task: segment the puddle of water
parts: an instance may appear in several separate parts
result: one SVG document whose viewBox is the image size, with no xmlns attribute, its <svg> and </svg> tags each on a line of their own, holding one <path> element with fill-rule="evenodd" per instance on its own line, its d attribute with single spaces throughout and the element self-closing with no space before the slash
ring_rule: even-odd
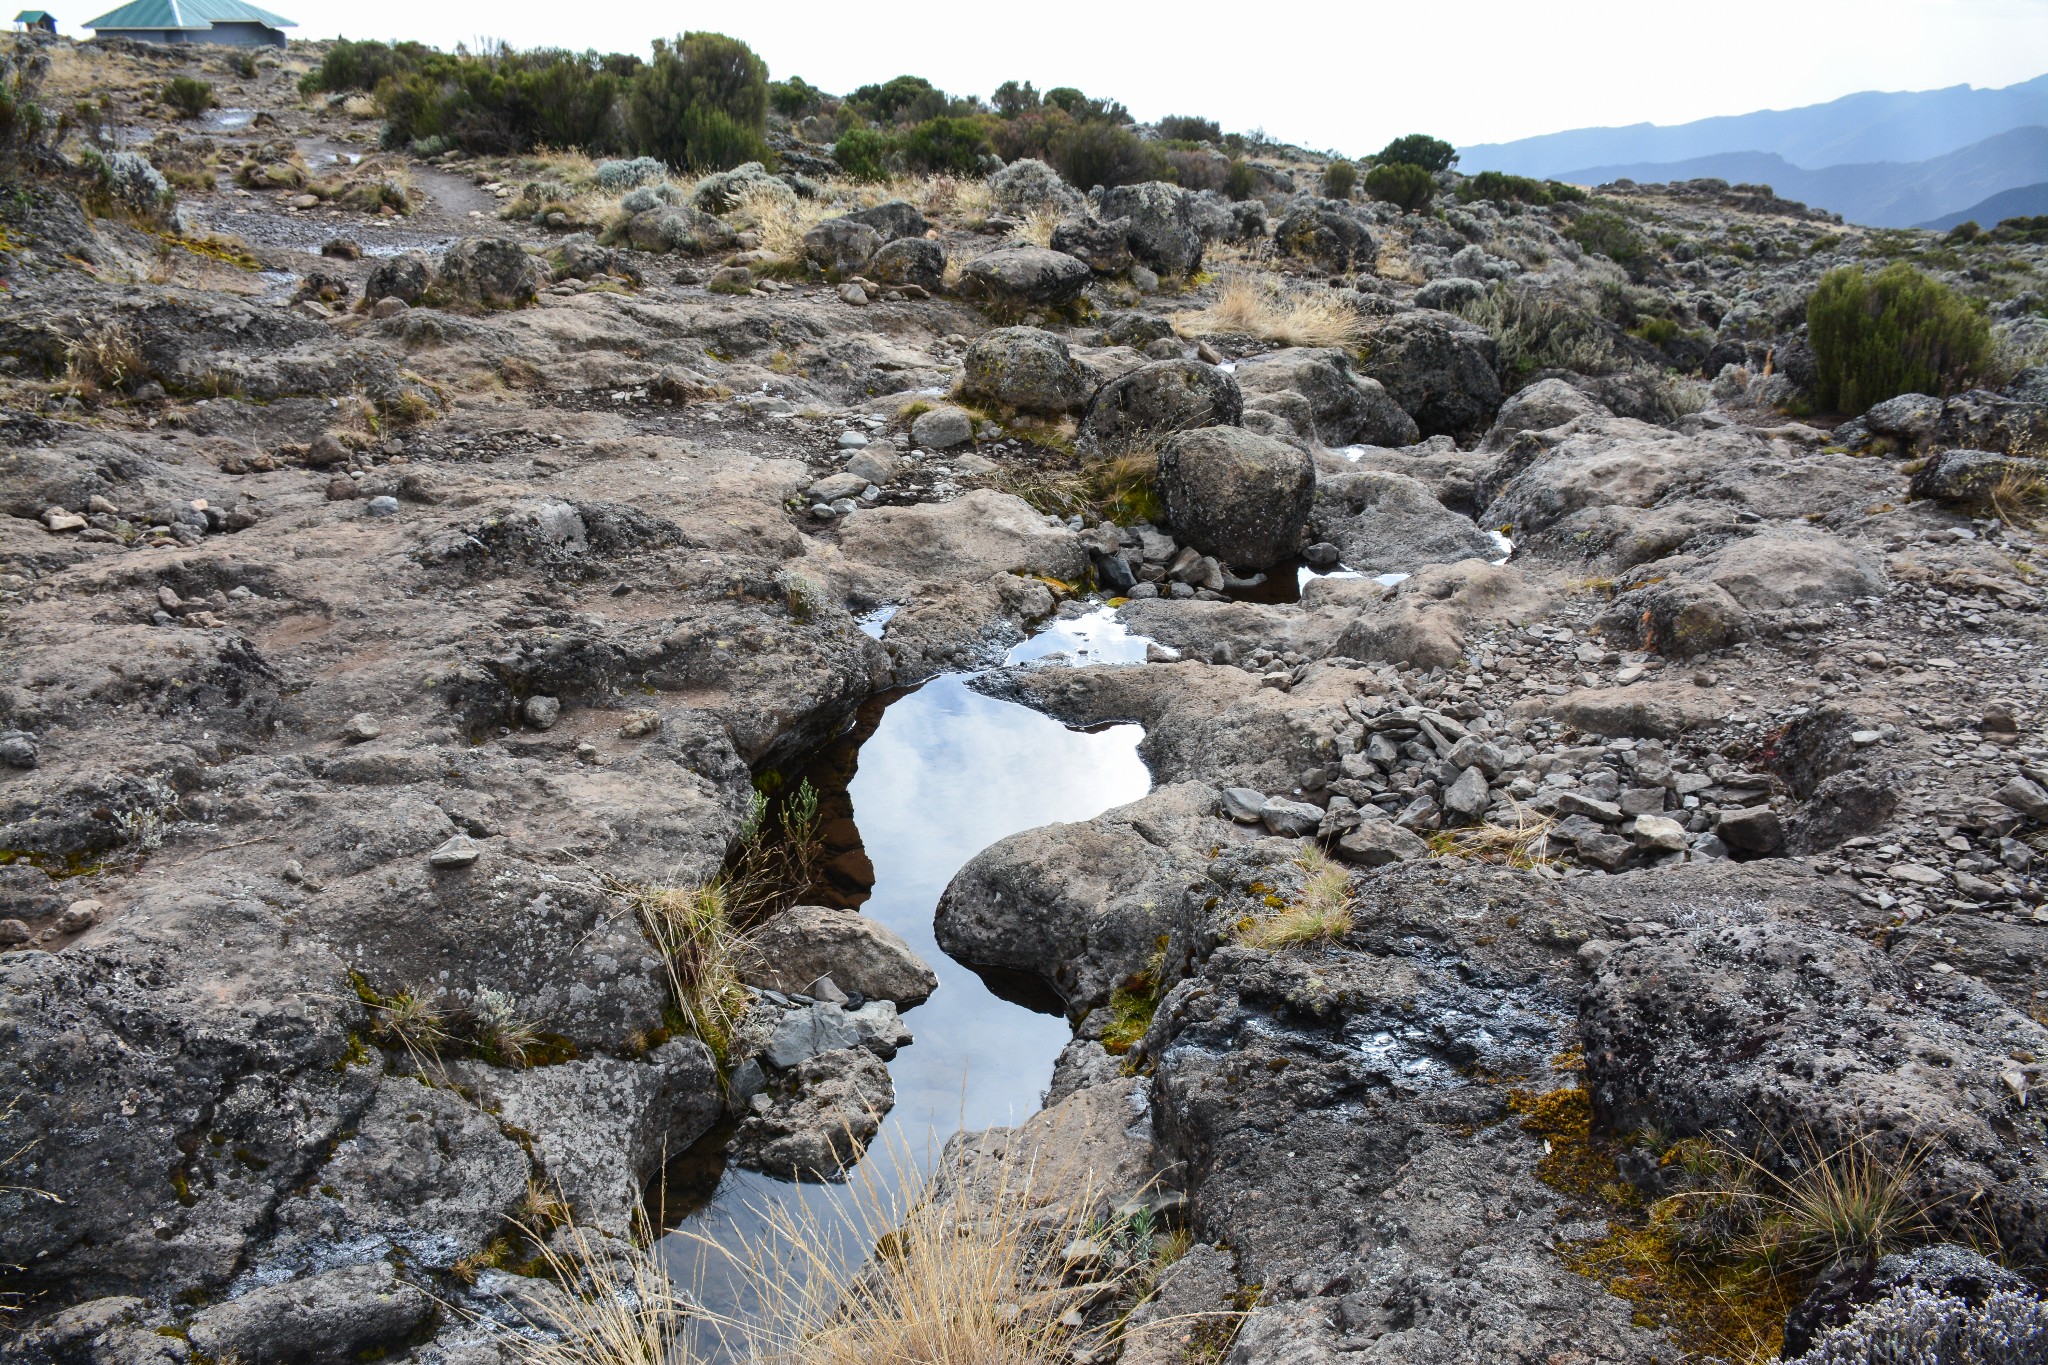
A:
<svg viewBox="0 0 2048 1365">
<path fill-rule="evenodd" d="M 856 623 L 859 629 L 871 638 L 878 640 L 882 639 L 887 625 L 899 611 L 898 606 L 892 604 L 881 606 L 856 617 Z"/>
<path fill-rule="evenodd" d="M 1106 603 L 1078 616 L 1062 619 L 1010 649 L 1004 659 L 1006 665 L 1055 660 L 1072 665 L 1144 662 L 1152 639 L 1133 633 Z"/>
<path fill-rule="evenodd" d="M 979 974 L 939 950 L 933 916 L 944 887 L 967 860 L 1002 837 L 1046 824 L 1085 819 L 1145 795 L 1152 781 L 1137 751 L 1143 728 L 1126 724 L 1079 732 L 1019 704 L 987 697 L 968 688 L 969 674 L 947 674 L 908 692 L 885 695 L 864 705 L 853 729 L 822 753 L 808 774 L 820 788 L 832 893 L 820 898 L 861 908 L 898 933 L 933 966 L 941 984 L 930 1000 L 904 1014 L 915 1040 L 889 1064 L 897 1099 L 862 1169 L 893 1192 L 915 1188 L 953 1132 L 1021 1121 L 1037 1109 L 1058 1053 L 1072 1034 L 1044 983 Z M 682 1229 L 729 1249 L 762 1240 L 776 1211 L 809 1213 L 842 1236 L 835 1254 L 856 1259 L 869 1251 L 838 1210 L 842 1187 L 784 1182 L 723 1164 L 721 1131 L 669 1169 L 668 1219 L 683 1209 Z M 679 1284 L 713 1310 L 744 1314 L 748 1297 L 741 1286 L 685 1237 L 670 1235 L 661 1247 Z M 1126 648 L 1102 625 L 1084 618 L 1052 627 L 1073 626 L 1109 648 Z"/>
<path fill-rule="evenodd" d="M 254 109 L 236 108 L 221 108 L 208 111 L 203 116 L 205 126 L 211 130 L 230 131 L 247 127 L 253 123 L 256 113 Z"/>
</svg>

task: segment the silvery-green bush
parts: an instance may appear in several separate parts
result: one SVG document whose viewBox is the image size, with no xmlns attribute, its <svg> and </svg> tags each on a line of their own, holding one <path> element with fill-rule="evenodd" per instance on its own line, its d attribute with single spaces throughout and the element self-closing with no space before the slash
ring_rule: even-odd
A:
<svg viewBox="0 0 2048 1365">
<path fill-rule="evenodd" d="M 85 161 L 96 177 L 103 192 L 116 202 L 134 212 L 150 215 L 165 208 L 174 200 L 174 193 L 164 176 L 141 154 L 129 151 L 105 153 L 90 148 L 85 154 Z"/>
<path fill-rule="evenodd" d="M 1991 1294 L 1981 1306 L 1973 1307 L 1962 1299 L 1935 1294 L 1909 1284 L 1860 1309 L 1851 1321 L 1820 1336 L 1806 1354 L 1783 1365 L 2038 1365 L 2048 1358 L 2048 1304 L 2030 1294 L 2010 1291 Z"/>
<path fill-rule="evenodd" d="M 667 167 L 657 159 L 645 156 L 623 160 L 607 160 L 598 164 L 595 173 L 599 186 L 611 192 L 657 183 L 667 177 Z"/>
</svg>

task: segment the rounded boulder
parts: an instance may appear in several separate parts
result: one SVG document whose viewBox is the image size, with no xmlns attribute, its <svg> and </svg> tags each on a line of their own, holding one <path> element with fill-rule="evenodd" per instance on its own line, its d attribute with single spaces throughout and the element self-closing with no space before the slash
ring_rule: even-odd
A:
<svg viewBox="0 0 2048 1365">
<path fill-rule="evenodd" d="M 1168 527 L 1185 543 L 1238 569 L 1263 569 L 1300 551 L 1315 497 L 1314 463 L 1306 451 L 1280 440 L 1235 427 L 1211 427 L 1177 434 L 1167 439 L 1159 458 L 1158 485 Z"/>
<path fill-rule="evenodd" d="M 919 237 L 904 237 L 884 243 L 867 264 L 867 274 L 878 282 L 896 285 L 913 285 L 935 293 L 941 288 L 947 260 L 945 249 L 939 242 Z"/>
<path fill-rule="evenodd" d="M 997 249 L 973 261 L 962 270 L 960 293 L 1006 308 L 1059 308 L 1076 300 L 1092 275 L 1087 265 L 1073 256 L 1040 247 L 1027 245 Z"/>
<path fill-rule="evenodd" d="M 1089 395 L 1086 375 L 1061 338 L 1040 328 L 1010 327 L 993 330 L 976 340 L 965 355 L 962 394 L 969 399 L 1019 411 L 1051 415 L 1064 414 L 1080 410 Z"/>
<path fill-rule="evenodd" d="M 1102 385 L 1089 401 L 1080 425 L 1080 445 L 1087 451 L 1117 451 L 1144 440 L 1203 427 L 1240 425 L 1244 403 L 1235 378 L 1221 369 L 1196 361 L 1172 359 L 1143 365 Z"/>
</svg>

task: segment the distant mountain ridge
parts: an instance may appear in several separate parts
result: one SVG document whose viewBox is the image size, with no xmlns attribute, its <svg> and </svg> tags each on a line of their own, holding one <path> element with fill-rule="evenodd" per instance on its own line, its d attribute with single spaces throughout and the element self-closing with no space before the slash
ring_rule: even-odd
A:
<svg viewBox="0 0 2048 1365">
<path fill-rule="evenodd" d="M 1775 153 L 1739 151 L 1674 162 L 1622 164 L 1568 168 L 1554 178 L 1591 186 L 1626 178 L 1646 184 L 1715 176 L 1733 182 L 1768 183 L 1780 196 L 1841 214 L 1847 221 L 1872 226 L 1914 226 L 1978 202 L 2005 189 L 2048 180 L 2048 125 L 2011 129 L 1941 157 L 1911 163 L 1877 162 L 1804 169 Z"/>
<path fill-rule="evenodd" d="M 2004 190 L 1968 207 L 1916 225 L 1923 228 L 1945 231 L 1967 221 L 1973 221 L 1988 229 L 2009 218 L 2048 215 L 2048 181 Z"/>
<path fill-rule="evenodd" d="M 2028 125 L 2048 125 L 2048 74 L 1996 90 L 1959 86 L 1924 92 L 1863 92 L 1818 105 L 1711 118 L 1670 126 L 1648 124 L 1572 130 L 1495 144 L 1462 147 L 1459 168 L 1468 173 L 1489 169 L 1555 179 L 1573 168 L 1675 162 L 1737 152 L 1772 153 L 1796 167 L 1812 169 L 1853 163 L 1921 162 L 1967 148 L 1997 134 Z"/>
</svg>

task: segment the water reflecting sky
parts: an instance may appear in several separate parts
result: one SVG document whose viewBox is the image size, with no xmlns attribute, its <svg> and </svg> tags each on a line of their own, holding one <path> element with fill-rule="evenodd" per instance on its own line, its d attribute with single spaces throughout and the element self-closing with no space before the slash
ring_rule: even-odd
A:
<svg viewBox="0 0 2048 1365">
<path fill-rule="evenodd" d="M 1004 1000 L 979 976 L 940 951 L 932 928 L 937 901 L 953 874 L 976 853 L 1010 834 L 1054 822 L 1081 821 L 1147 793 L 1151 779 L 1136 751 L 1143 729 L 1123 724 L 1084 734 L 1018 704 L 983 696 L 966 687 L 964 675 L 946 675 L 892 701 L 858 752 L 858 764 L 848 788 L 861 840 L 875 873 L 873 893 L 861 909 L 903 936 L 934 968 L 941 984 L 932 998 L 904 1015 L 916 1039 L 889 1064 L 897 1100 L 869 1157 L 901 1184 L 928 1167 L 948 1136 L 959 1129 L 1018 1123 L 1036 1110 L 1057 1054 L 1072 1035 L 1065 1019 Z M 708 1206 L 690 1218 L 688 1228 L 721 1241 L 758 1232 L 764 1207 L 799 1200 L 825 1211 L 832 1197 L 829 1187 L 792 1184 L 729 1167 Z M 730 1301 L 721 1285 L 699 1277 L 696 1252 L 671 1238 L 668 1247 L 679 1282 L 712 1303 Z"/>
</svg>

